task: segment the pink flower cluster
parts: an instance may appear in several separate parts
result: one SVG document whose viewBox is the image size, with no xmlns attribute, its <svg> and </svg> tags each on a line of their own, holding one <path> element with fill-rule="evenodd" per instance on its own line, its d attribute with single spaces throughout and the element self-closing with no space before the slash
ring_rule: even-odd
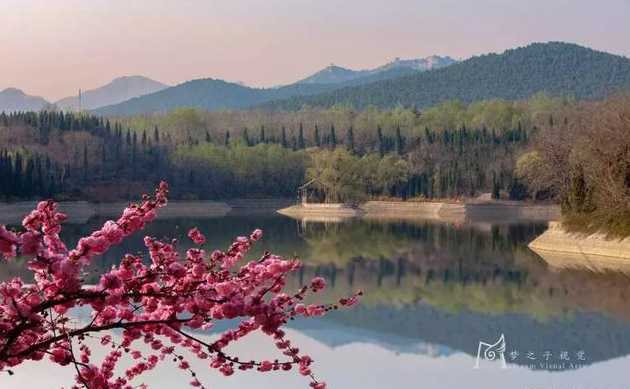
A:
<svg viewBox="0 0 630 389">
<path fill-rule="evenodd" d="M 137 377 L 166 361 L 172 360 L 192 377 L 190 386 L 203 387 L 185 355 L 208 361 L 208 366 L 228 376 L 239 370 L 255 369 L 261 372 L 297 369 L 299 373 L 310 378 L 312 389 L 324 389 L 326 384 L 315 379 L 311 370 L 312 358 L 304 354 L 287 339 L 282 326 L 296 317 L 321 316 L 334 307 L 354 305 L 361 293 L 327 305 L 301 303 L 309 291 L 316 292 L 326 287 L 324 279 L 317 277 L 293 294 L 285 293 L 286 275 L 300 267 L 298 259 L 288 259 L 266 252 L 259 259 L 247 260 L 245 255 L 262 236 L 262 230 L 255 230 L 250 236 L 237 238 L 227 251 L 214 250 L 210 255 L 202 248 L 206 239 L 196 227 L 188 233 L 196 247 L 189 248 L 183 256 L 173 243 L 146 236 L 145 241 L 149 256 L 127 254 L 117 266 L 101 276 L 97 286 L 85 286 L 84 272 L 94 256 L 102 254 L 133 232 L 141 229 L 155 218 L 157 209 L 167 205 L 168 186 L 161 182 L 153 199 L 146 197 L 142 204 L 129 206 L 117 221 L 109 221 L 99 230 L 80 240 L 76 248 L 69 251 L 60 238 L 61 223 L 67 217 L 56 211 L 56 204 L 51 201 L 42 202 L 23 221 L 24 233 L 11 232 L 0 224 L 0 252 L 7 260 L 19 255 L 28 260 L 28 268 L 33 272 L 35 283 L 27 286 L 19 278 L 0 285 L 0 371 L 8 371 L 26 361 L 47 359 L 61 366 L 73 364 L 77 373 L 75 386 L 91 389 L 132 389 Z M 244 361 L 225 352 L 226 346 L 257 330 L 273 338 L 284 360 Z M 222 333 L 218 340 L 208 343 L 196 337 L 190 330 L 209 329 L 217 320 L 238 319 L 238 327 Z M 100 345 L 113 348 L 99 365 L 93 360 L 91 349 L 85 342 L 85 338 L 100 338 Z M 92 319 L 89 324 L 79 325 L 70 319 L 67 311 L 78 306 L 92 308 Z M 114 329 L 122 329 L 122 340 L 115 344 L 111 336 L 101 334 Z M 134 347 L 139 341 L 147 344 L 152 351 L 145 355 Z M 120 360 L 131 364 L 122 374 L 116 374 Z"/>
</svg>

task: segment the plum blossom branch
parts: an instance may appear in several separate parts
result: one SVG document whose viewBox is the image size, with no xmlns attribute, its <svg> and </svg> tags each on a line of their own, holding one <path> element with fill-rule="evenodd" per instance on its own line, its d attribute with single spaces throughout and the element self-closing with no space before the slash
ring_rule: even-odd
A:
<svg viewBox="0 0 630 389">
<path fill-rule="evenodd" d="M 144 242 L 149 255 L 126 255 L 119 263 L 103 274 L 97 286 L 85 285 L 83 276 L 93 257 L 101 254 L 154 219 L 159 208 L 167 205 L 168 185 L 162 182 L 152 198 L 145 196 L 142 203 L 129 205 L 118 220 L 106 222 L 102 228 L 79 240 L 76 248 L 69 250 L 59 235 L 62 223 L 67 217 L 58 211 L 53 201 L 42 201 L 23 221 L 24 233 L 10 231 L 0 224 L 0 254 L 9 261 L 18 255 L 27 259 L 35 283 L 27 285 L 20 279 L 0 283 L 0 372 L 13 373 L 11 369 L 29 360 L 38 361 L 47 357 L 54 363 L 62 366 L 74 364 L 76 385 L 90 389 L 134 389 L 133 381 L 168 357 L 193 376 L 190 386 L 203 387 L 188 361 L 178 349 L 187 350 L 199 359 L 209 359 L 209 366 L 228 376 L 239 370 L 256 369 L 261 372 L 290 369 L 297 364 L 299 373 L 309 378 L 313 389 L 325 389 L 325 383 L 316 380 L 311 368 L 313 359 L 292 345 L 282 328 L 288 321 L 300 317 L 321 316 L 333 308 L 355 305 L 361 293 L 330 304 L 301 304 L 308 292 L 317 292 L 325 287 L 325 281 L 318 276 L 292 296 L 284 292 L 288 274 L 301 268 L 297 258 L 287 259 L 265 251 L 259 259 L 247 260 L 245 255 L 262 236 L 262 230 L 256 230 L 248 236 L 238 237 L 226 251 L 205 252 L 206 237 L 195 227 L 187 234 L 194 244 L 183 256 L 175 247 L 176 243 L 145 237 Z M 226 354 L 225 347 L 257 330 L 275 339 L 276 346 L 289 360 L 282 362 L 277 359 L 260 361 L 246 360 Z M 108 333 L 100 337 L 102 346 L 112 345 L 112 349 L 99 366 L 92 362 L 91 347 L 82 341 L 115 329 L 122 330 L 122 340 L 115 344 Z M 208 330 L 217 321 L 239 318 L 240 322 L 235 328 L 223 332 L 215 342 L 207 343 L 190 333 L 196 330 Z M 90 308 L 92 315 L 87 324 L 69 318 L 74 307 Z M 140 340 L 150 347 L 150 354 L 144 355 L 132 347 Z M 131 359 L 131 366 L 116 376 L 118 362 Z M 75 354 L 74 345 L 79 345 L 80 355 Z"/>
</svg>

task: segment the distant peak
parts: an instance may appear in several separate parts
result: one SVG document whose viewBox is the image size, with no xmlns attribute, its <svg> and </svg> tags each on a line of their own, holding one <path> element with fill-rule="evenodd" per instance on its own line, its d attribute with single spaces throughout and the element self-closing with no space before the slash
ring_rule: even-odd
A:
<svg viewBox="0 0 630 389">
<path fill-rule="evenodd" d="M 10 95 L 8 94 L 15 95 L 26 95 L 22 90 L 14 87 L 9 87 L 1 91 L 0 92 L 1 94 Z"/>
</svg>

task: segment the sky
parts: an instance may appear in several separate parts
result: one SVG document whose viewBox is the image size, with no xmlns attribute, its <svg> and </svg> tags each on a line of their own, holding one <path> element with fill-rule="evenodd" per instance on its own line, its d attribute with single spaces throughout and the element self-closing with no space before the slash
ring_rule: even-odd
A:
<svg viewBox="0 0 630 389">
<path fill-rule="evenodd" d="M 17 87 L 29 94 L 42 96 L 51 101 L 103 85 L 118 76 L 140 74 L 173 85 L 192 79 L 210 77 L 261 87 L 290 83 L 313 73 L 330 64 L 359 69 L 377 67 L 396 58 L 414 58 L 432 55 L 447 55 L 460 59 L 490 52 L 498 52 L 533 42 L 566 41 L 630 57 L 630 0 L 224 0 L 0 0 L 0 88 Z"/>
</svg>

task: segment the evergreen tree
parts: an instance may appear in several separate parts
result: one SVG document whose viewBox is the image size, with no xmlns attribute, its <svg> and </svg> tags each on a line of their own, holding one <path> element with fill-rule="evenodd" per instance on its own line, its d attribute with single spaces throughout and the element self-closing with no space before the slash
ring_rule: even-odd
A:
<svg viewBox="0 0 630 389">
<path fill-rule="evenodd" d="M 334 124 L 331 125 L 331 126 L 329 139 L 333 149 L 336 148 L 337 144 L 337 142 Z"/>
<path fill-rule="evenodd" d="M 378 125 L 377 128 L 377 137 L 379 145 L 379 153 L 382 158 L 385 154 L 386 154 L 384 141 L 383 138 L 382 130 L 380 125 Z"/>
<path fill-rule="evenodd" d="M 262 125 L 260 131 L 260 136 L 259 143 L 265 143 L 266 141 L 265 130 L 264 125 Z"/>
<path fill-rule="evenodd" d="M 35 194 L 35 168 L 33 159 L 29 158 L 27 162 L 24 177 L 24 188 L 22 194 L 23 197 L 30 198 Z"/>
<path fill-rule="evenodd" d="M 305 142 L 302 123 L 300 123 L 299 127 L 298 144 L 298 148 L 300 149 L 304 149 L 305 147 Z"/>
<path fill-rule="evenodd" d="M 315 125 L 314 136 L 314 140 L 317 147 L 320 147 L 321 145 L 321 141 L 318 127 L 319 126 Z"/>
<path fill-rule="evenodd" d="M 22 159 L 21 154 L 17 153 L 15 156 L 14 169 L 13 167 L 12 184 L 11 193 L 17 196 L 21 195 L 22 191 L 23 177 L 22 179 L 23 170 Z"/>
<path fill-rule="evenodd" d="M 401 132 L 400 127 L 397 127 L 396 132 L 396 138 L 395 142 L 396 152 L 399 156 L 403 154 L 404 146 L 404 140 L 401 134 Z"/>
<path fill-rule="evenodd" d="M 88 175 L 89 165 L 88 152 L 87 145 L 84 146 L 83 157 L 83 181 L 84 183 L 88 181 Z"/>
<path fill-rule="evenodd" d="M 228 131 L 225 132 L 224 141 L 224 146 L 229 146 L 230 142 L 230 132 Z"/>
<path fill-rule="evenodd" d="M 347 148 L 350 153 L 353 154 L 355 153 L 355 149 L 354 134 L 353 129 L 354 128 L 350 127 L 347 132 Z"/>
<path fill-rule="evenodd" d="M 281 137 L 282 147 L 284 148 L 288 148 L 288 143 L 287 138 L 286 131 L 284 126 L 282 126 L 281 133 Z"/>
<path fill-rule="evenodd" d="M 499 180 L 497 178 L 496 173 L 493 172 L 493 180 L 492 193 L 491 195 L 493 199 L 499 199 L 500 197 L 500 190 L 501 188 Z"/>
<path fill-rule="evenodd" d="M 136 178 L 137 170 L 138 157 L 137 152 L 137 137 L 135 131 L 133 134 L 132 146 L 131 159 L 132 177 L 135 181 Z"/>
<path fill-rule="evenodd" d="M 433 137 L 428 127 L 425 127 L 425 137 L 426 141 L 428 144 L 432 144 L 433 142 Z"/>
<path fill-rule="evenodd" d="M 248 130 L 246 127 L 243 132 L 243 137 L 244 141 L 247 146 L 251 146 L 250 141 L 250 139 L 248 134 Z"/>
<path fill-rule="evenodd" d="M 210 143 L 211 141 L 211 137 L 209 131 L 206 131 L 205 137 L 205 141 L 206 143 Z"/>
</svg>

